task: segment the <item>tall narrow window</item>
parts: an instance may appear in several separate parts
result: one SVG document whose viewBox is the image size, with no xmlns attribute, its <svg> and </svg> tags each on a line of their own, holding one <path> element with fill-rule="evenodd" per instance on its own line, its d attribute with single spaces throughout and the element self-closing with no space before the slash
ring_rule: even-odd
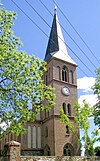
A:
<svg viewBox="0 0 100 161">
<path fill-rule="evenodd" d="M 70 70 L 69 75 L 69 81 L 72 85 L 74 83 L 73 76 L 73 72 L 74 71 Z"/>
<path fill-rule="evenodd" d="M 36 148 L 36 127 L 34 125 L 32 129 L 33 130 L 32 135 L 32 147 L 35 148 Z"/>
<path fill-rule="evenodd" d="M 45 83 L 47 86 L 48 82 L 48 72 L 46 72 L 45 75 Z"/>
<path fill-rule="evenodd" d="M 40 148 L 41 148 L 41 128 L 39 126 L 37 130 L 38 134 L 37 136 L 39 137 L 37 138 L 38 140 L 37 139 L 38 143 L 37 147 Z"/>
<path fill-rule="evenodd" d="M 71 151 L 72 150 L 68 149 L 68 156 L 71 156 Z"/>
<path fill-rule="evenodd" d="M 66 134 L 69 134 L 69 129 L 67 125 L 66 128 Z"/>
<path fill-rule="evenodd" d="M 31 148 L 31 126 L 28 126 L 28 148 Z"/>
<path fill-rule="evenodd" d="M 62 73 L 62 80 L 66 82 L 68 82 L 68 71 L 66 67 L 67 66 L 63 66 Z"/>
<path fill-rule="evenodd" d="M 69 104 L 67 105 L 68 115 L 71 116 L 71 105 Z"/>
<path fill-rule="evenodd" d="M 51 71 L 49 67 L 49 82 L 51 79 Z"/>
<path fill-rule="evenodd" d="M 66 105 L 67 104 L 63 103 L 63 111 L 65 115 L 66 113 Z"/>
<path fill-rule="evenodd" d="M 60 68 L 61 67 L 57 66 L 57 72 L 58 78 L 57 76 L 58 80 L 61 80 Z"/>
<path fill-rule="evenodd" d="M 47 144 L 44 149 L 44 152 L 45 156 L 51 156 L 51 151 L 49 146 Z"/>
</svg>

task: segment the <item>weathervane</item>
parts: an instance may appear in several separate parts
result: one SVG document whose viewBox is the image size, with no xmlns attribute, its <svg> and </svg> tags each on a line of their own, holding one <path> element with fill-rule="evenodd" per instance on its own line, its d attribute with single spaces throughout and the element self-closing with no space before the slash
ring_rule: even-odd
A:
<svg viewBox="0 0 100 161">
<path fill-rule="evenodd" d="M 54 0 L 54 13 L 56 14 L 57 11 L 56 0 Z"/>
</svg>

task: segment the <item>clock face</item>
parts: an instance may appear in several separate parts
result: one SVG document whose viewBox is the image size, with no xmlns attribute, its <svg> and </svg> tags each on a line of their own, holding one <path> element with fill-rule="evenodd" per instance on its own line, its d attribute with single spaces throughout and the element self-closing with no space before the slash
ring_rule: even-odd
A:
<svg viewBox="0 0 100 161">
<path fill-rule="evenodd" d="M 67 87 L 63 87 L 62 89 L 62 93 L 67 96 L 69 95 L 69 89 Z"/>
</svg>

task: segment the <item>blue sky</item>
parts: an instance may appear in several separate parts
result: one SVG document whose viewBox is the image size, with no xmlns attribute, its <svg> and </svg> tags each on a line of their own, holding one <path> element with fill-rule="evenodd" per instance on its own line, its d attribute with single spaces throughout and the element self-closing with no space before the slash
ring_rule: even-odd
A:
<svg viewBox="0 0 100 161">
<path fill-rule="evenodd" d="M 67 17 L 81 36 L 86 42 L 96 57 L 99 61 L 100 63 L 100 58 L 99 54 L 100 48 L 100 10 L 99 5 L 100 7 L 100 1 L 98 0 L 93 1 L 89 0 L 83 0 L 85 1 L 79 0 L 74 0 L 76 1 L 70 0 L 56 0 L 59 7 L 57 10 L 58 17 L 61 24 L 75 41 L 89 58 L 96 67 L 100 66 L 100 65 L 86 47 L 69 24 L 68 22 L 62 14 L 59 9 L 60 8 Z M 13 27 L 16 36 L 20 37 L 24 45 L 25 46 L 21 49 L 24 50 L 30 54 L 34 54 L 38 57 L 43 59 L 44 57 L 47 45 L 48 39 L 26 16 L 19 10 L 11 0 L 1 0 L 4 5 L 5 8 L 17 12 L 17 21 L 16 19 L 15 24 Z M 89 68 L 92 72 L 92 73 L 87 69 L 79 59 L 68 49 L 69 54 L 79 66 L 77 69 L 77 77 L 79 78 L 84 76 L 85 74 L 78 68 L 80 68 L 89 76 L 94 77 L 95 75 L 95 68 L 78 48 L 74 43 L 62 29 L 65 40 L 65 41 L 78 56 Z M 25 0 L 21 1 L 22 0 L 12 0 L 15 1 L 18 5 L 49 37 L 50 29 L 36 13 L 30 7 L 26 2 Z M 44 7 L 41 3 L 40 0 L 27 0 L 45 20 L 51 27 L 53 17 Z M 53 0 L 42 0 L 42 1 L 46 6 L 53 15 L 54 11 L 54 5 Z"/>
<path fill-rule="evenodd" d="M 68 53 L 72 58 L 78 65 L 77 69 L 78 87 L 78 93 L 79 101 L 82 102 L 82 98 L 86 98 L 87 101 L 92 105 L 96 102 L 96 98 L 91 90 L 91 86 L 94 84 L 95 78 L 95 69 L 99 67 L 100 67 L 100 0 L 90 1 L 92 0 L 60 0 L 56 0 L 58 6 L 57 10 L 57 14 L 59 19 L 60 24 L 65 28 L 66 32 L 64 32 L 62 28 L 62 30 L 64 37 L 65 41 L 80 59 L 80 61 L 68 48 Z M 37 57 L 43 59 L 44 57 L 48 41 L 48 37 L 35 26 L 18 8 L 12 1 L 12 0 L 1 0 L 1 1 L 6 9 L 17 12 L 17 19 L 16 19 L 13 27 L 14 33 L 16 36 L 20 37 L 20 38 L 24 45 L 21 49 L 21 50 L 25 50 L 28 54 L 33 54 Z M 40 28 L 49 36 L 50 32 L 50 27 L 46 25 L 43 21 L 32 9 L 26 2 L 25 0 L 13 0 Z M 52 25 L 53 16 L 46 10 L 43 5 L 42 5 L 40 0 L 27 0 L 50 26 Z M 54 13 L 54 5 L 53 0 L 42 0 L 42 2 L 53 15 Z M 93 53 L 90 52 L 76 33 L 65 18 L 64 16 L 65 15 L 68 19 L 70 22 L 88 45 L 92 52 Z M 79 49 L 66 33 L 67 31 L 70 36 L 71 36 L 81 49 L 82 51 L 79 50 Z M 93 125 L 93 121 L 90 121 L 91 125 Z M 60 9 L 64 14 L 64 15 L 60 12 Z M 95 55 L 96 59 L 94 58 L 93 54 Z M 88 66 L 89 70 L 85 67 Z M 95 126 L 92 126 L 92 131 L 94 127 Z M 80 71 L 83 70 L 84 72 Z M 82 53 L 84 52 L 85 54 Z"/>
</svg>

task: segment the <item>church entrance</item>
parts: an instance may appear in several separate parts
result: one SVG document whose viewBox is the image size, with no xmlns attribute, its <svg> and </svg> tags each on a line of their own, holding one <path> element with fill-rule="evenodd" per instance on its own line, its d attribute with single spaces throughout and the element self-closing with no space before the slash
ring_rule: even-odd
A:
<svg viewBox="0 0 100 161">
<path fill-rule="evenodd" d="M 47 144 L 44 149 L 44 155 L 47 156 L 51 156 L 51 151 L 49 146 Z"/>
<path fill-rule="evenodd" d="M 63 155 L 66 156 L 74 156 L 74 149 L 72 145 L 68 143 L 64 146 L 63 151 Z"/>
</svg>

